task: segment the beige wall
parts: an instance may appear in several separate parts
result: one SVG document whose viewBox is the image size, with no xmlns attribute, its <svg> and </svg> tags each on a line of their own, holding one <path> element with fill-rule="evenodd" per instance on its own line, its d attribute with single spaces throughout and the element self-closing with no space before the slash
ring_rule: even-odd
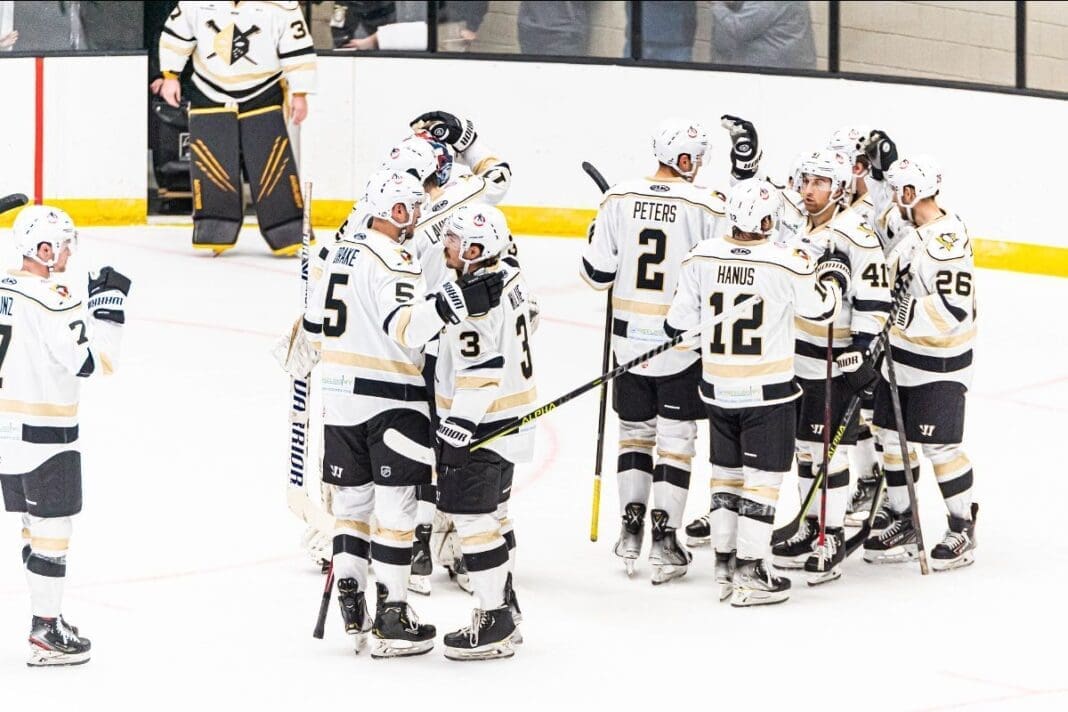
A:
<svg viewBox="0 0 1068 712">
<path fill-rule="evenodd" d="M 1028 39 L 1027 76 L 1029 88 L 1068 91 L 1068 3 L 1064 2 L 1032 1 L 1027 3 L 1027 35 Z"/>
</svg>

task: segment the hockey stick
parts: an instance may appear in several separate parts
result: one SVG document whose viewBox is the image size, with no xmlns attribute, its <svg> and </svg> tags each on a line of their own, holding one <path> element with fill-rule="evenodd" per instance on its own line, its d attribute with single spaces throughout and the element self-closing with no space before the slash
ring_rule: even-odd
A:
<svg viewBox="0 0 1068 712">
<path fill-rule="evenodd" d="M 827 502 L 829 487 L 829 478 L 827 474 L 829 468 L 830 432 L 832 413 L 833 367 L 834 362 L 833 351 L 834 318 L 827 324 L 825 391 L 823 421 L 823 446 L 821 467 L 824 475 L 821 479 L 820 492 L 819 526 L 817 544 L 821 552 L 818 558 L 818 566 L 817 570 L 822 571 L 825 565 L 824 554 L 825 550 Z"/>
<path fill-rule="evenodd" d="M 895 368 L 889 343 L 889 333 L 885 331 L 881 338 L 886 342 L 885 346 L 887 371 L 891 400 L 899 442 L 910 504 L 912 522 L 916 533 L 917 543 L 917 553 L 922 575 L 927 575 L 929 571 L 919 514 L 911 461 L 908 451 L 908 445 L 895 372 Z"/>
<path fill-rule="evenodd" d="M 0 198 L 0 214 L 2 214 L 28 204 L 29 200 L 25 194 L 15 193 Z"/>
<path fill-rule="evenodd" d="M 512 419 L 485 436 L 472 442 L 469 449 L 476 450 L 486 446 L 494 441 L 520 430 L 525 425 L 553 411 L 559 406 L 619 376 L 683 342 L 700 334 L 760 301 L 760 296 L 749 297 L 693 328 L 678 334 L 654 348 L 555 399 L 536 408 L 523 416 Z M 433 450 L 417 443 L 395 429 L 388 429 L 384 434 L 384 443 L 393 451 L 421 464 L 434 465 Z"/>
<path fill-rule="evenodd" d="M 602 478 L 602 469 L 608 386 L 606 382 L 600 386 L 599 399 L 599 409 L 595 456 L 593 490 L 590 532 L 590 540 L 595 543 L 598 539 L 600 497 Z M 612 297 L 613 290 L 610 286 L 606 294 L 606 310 L 602 357 L 602 373 L 608 371 L 610 360 L 613 316 Z M 599 171 L 590 162 L 583 162 L 581 167 L 604 194 L 610 186 Z"/>
<path fill-rule="evenodd" d="M 334 581 L 333 562 L 331 561 L 328 568 L 324 590 L 316 623 L 313 632 L 313 638 L 320 639 L 324 638 L 325 624 L 329 608 L 329 602 L 333 587 Z"/>
</svg>

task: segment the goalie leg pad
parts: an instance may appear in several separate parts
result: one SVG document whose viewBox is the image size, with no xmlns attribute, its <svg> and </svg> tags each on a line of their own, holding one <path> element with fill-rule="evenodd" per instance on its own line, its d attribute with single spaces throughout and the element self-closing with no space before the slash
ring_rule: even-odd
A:
<svg viewBox="0 0 1068 712">
<path fill-rule="evenodd" d="M 261 233 L 273 252 L 280 254 L 291 254 L 301 245 L 303 202 L 296 163 L 286 128 L 281 103 L 270 106 L 249 109 L 245 107 L 239 117 L 241 150 Z"/>
<path fill-rule="evenodd" d="M 223 107 L 191 108 L 189 119 L 194 231 L 193 242 L 194 247 L 211 249 L 220 252 L 230 248 L 236 243 L 243 219 L 240 144 L 237 111 Z"/>
</svg>

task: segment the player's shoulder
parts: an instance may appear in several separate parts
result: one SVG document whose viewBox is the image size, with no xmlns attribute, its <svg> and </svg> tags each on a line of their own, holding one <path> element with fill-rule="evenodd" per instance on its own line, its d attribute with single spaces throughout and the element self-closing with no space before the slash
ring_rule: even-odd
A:
<svg viewBox="0 0 1068 712">
<path fill-rule="evenodd" d="M 958 216 L 948 213 L 943 217 L 917 229 L 922 240 L 926 252 L 931 258 L 942 262 L 970 258 L 972 254 L 972 246 L 965 226 Z"/>
<path fill-rule="evenodd" d="M 881 244 L 875 232 L 869 224 L 865 216 L 862 212 L 853 209 L 849 209 L 839 214 L 830 225 L 831 230 L 841 239 L 848 241 L 858 248 L 869 250 L 881 250 Z"/>
<path fill-rule="evenodd" d="M 421 274 L 421 268 L 417 259 L 414 254 L 402 245 L 397 243 L 385 236 L 372 230 L 368 230 L 363 235 L 363 239 L 359 239 L 350 243 L 342 242 L 338 252 L 345 249 L 346 244 L 353 249 L 368 252 L 376 257 L 380 266 L 391 272 L 404 275 L 417 276 Z"/>
<path fill-rule="evenodd" d="M 22 271 L 10 271 L 3 274 L 0 278 L 0 294 L 11 294 L 19 296 L 51 312 L 64 312 L 76 309 L 81 305 L 81 301 L 71 293 L 67 287 L 57 282 L 39 277 Z"/>
<path fill-rule="evenodd" d="M 681 201 L 720 215 L 725 214 L 726 196 L 721 192 L 699 185 L 695 185 L 683 180 L 661 180 L 654 177 L 646 177 L 623 181 L 613 186 L 606 192 L 602 206 L 620 198 L 649 199 L 667 199 Z"/>
<path fill-rule="evenodd" d="M 699 242 L 690 252 L 685 263 L 692 261 L 709 261 L 720 264 L 727 262 L 734 262 L 768 268 L 782 268 L 798 274 L 808 274 L 814 269 L 815 261 L 808 252 L 794 245 L 767 240 L 749 243 L 744 243 L 725 238 L 716 238 Z"/>
<path fill-rule="evenodd" d="M 455 177 L 443 187 L 443 191 L 439 198 L 430 204 L 429 213 L 433 215 L 445 211 L 482 194 L 487 189 L 487 181 L 482 176 L 470 173 L 466 173 Z"/>
</svg>

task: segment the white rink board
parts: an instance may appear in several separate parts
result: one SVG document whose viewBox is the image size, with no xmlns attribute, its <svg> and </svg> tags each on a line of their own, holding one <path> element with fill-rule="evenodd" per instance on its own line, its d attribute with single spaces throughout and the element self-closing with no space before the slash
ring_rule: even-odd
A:
<svg viewBox="0 0 1068 712">
<path fill-rule="evenodd" d="M 19 517 L 4 514 L 0 562 L 0 698 L 3 710 L 218 710 L 459 709 L 659 709 L 1064 710 L 1068 701 L 1061 646 L 1067 632 L 1062 600 L 1068 544 L 1057 534 L 1068 486 L 1060 465 L 1068 386 L 1062 335 L 1040 323 L 1035 305 L 1068 302 L 1068 281 L 981 270 L 976 279 L 982 317 L 965 441 L 976 472 L 980 548 L 973 568 L 921 579 L 915 565 L 874 568 L 852 557 L 840 582 L 809 590 L 795 577 L 794 597 L 784 605 L 739 611 L 716 602 L 710 551 L 701 549 L 687 578 L 655 589 L 643 573 L 629 581 L 612 555 L 616 516 L 612 457 L 607 460 L 600 542 L 587 541 L 596 397 L 592 393 L 541 420 L 536 461 L 518 469 L 512 507 L 519 547 L 517 580 L 526 642 L 512 661 L 465 665 L 443 660 L 440 646 L 420 659 L 384 661 L 353 657 L 332 604 L 325 642 L 310 638 L 323 582 L 296 546 L 303 527 L 285 510 L 287 382 L 267 352 L 294 317 L 299 295 L 296 262 L 271 259 L 256 232 L 246 230 L 236 250 L 218 259 L 191 253 L 187 228 L 134 227 L 84 229 L 80 265 L 112 264 L 133 277 L 122 363 L 115 379 L 88 382 L 81 410 L 86 483 L 84 512 L 75 519 L 65 614 L 93 640 L 93 661 L 77 669 L 42 671 L 23 668 L 30 611 L 19 559 Z M 603 298 L 577 278 L 579 240 L 520 239 L 524 268 L 544 311 L 533 345 L 540 393 L 546 400 L 594 376 L 599 365 Z M 466 624 L 474 600 L 453 590 L 437 572 L 433 597 L 413 601 L 418 613 L 442 633 Z M 928 467 L 918 484 L 929 546 L 944 532 L 943 506 Z M 688 516 L 707 508 L 707 463 L 698 458 Z M 791 514 L 796 501 L 791 476 L 783 493 L 780 517 Z M 898 669 L 883 676 L 874 671 L 885 664 Z M 704 425 L 698 453 L 707 452 Z"/>
<path fill-rule="evenodd" d="M 0 60 L 0 91 L 3 98 L 0 102 L 0 196 L 12 193 L 32 194 L 34 177 L 35 93 L 34 58 L 5 58 Z"/>
</svg>

